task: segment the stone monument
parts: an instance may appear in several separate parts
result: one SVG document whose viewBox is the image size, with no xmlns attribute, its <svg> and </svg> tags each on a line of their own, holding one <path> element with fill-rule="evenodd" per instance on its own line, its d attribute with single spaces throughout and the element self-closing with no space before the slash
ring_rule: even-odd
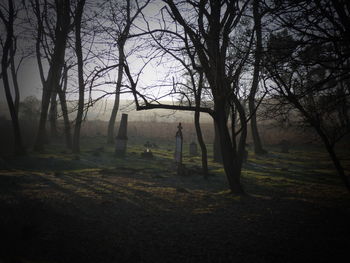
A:
<svg viewBox="0 0 350 263">
<path fill-rule="evenodd" d="M 183 139 L 182 128 L 181 123 L 179 123 L 175 138 L 176 138 L 175 145 L 175 153 L 174 155 L 175 163 L 177 167 L 177 173 L 180 174 L 181 174 L 182 166 L 182 155 L 183 143 Z"/>
<path fill-rule="evenodd" d="M 128 140 L 127 135 L 127 123 L 128 115 L 126 114 L 122 114 L 122 116 L 119 128 L 117 137 L 116 138 L 116 145 L 115 152 L 116 156 L 120 156 L 121 157 L 125 156 L 126 152 L 127 140 Z"/>
</svg>

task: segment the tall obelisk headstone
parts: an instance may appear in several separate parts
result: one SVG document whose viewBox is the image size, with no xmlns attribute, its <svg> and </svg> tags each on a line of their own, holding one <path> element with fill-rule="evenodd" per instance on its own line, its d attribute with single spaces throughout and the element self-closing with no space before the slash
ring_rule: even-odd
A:
<svg viewBox="0 0 350 263">
<path fill-rule="evenodd" d="M 122 114 L 122 116 L 119 128 L 117 137 L 116 138 L 116 145 L 115 152 L 116 156 L 120 156 L 121 157 L 125 156 L 126 152 L 127 140 L 128 140 L 127 133 L 127 123 L 128 115 L 126 114 Z"/>
<path fill-rule="evenodd" d="M 175 138 L 175 154 L 174 156 L 175 162 L 177 169 L 177 174 L 180 175 L 182 170 L 182 155 L 183 143 L 183 139 L 182 128 L 181 123 L 179 123 Z"/>
</svg>

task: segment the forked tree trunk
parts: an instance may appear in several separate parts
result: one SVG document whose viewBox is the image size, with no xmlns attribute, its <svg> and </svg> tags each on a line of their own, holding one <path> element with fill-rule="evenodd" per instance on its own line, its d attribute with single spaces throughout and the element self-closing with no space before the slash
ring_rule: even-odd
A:
<svg viewBox="0 0 350 263">
<path fill-rule="evenodd" d="M 81 23 L 83 11 L 84 10 L 85 0 L 79 0 L 77 8 L 75 15 L 75 44 L 78 66 L 78 76 L 79 92 L 78 107 L 77 114 L 73 136 L 73 142 L 72 149 L 74 153 L 80 153 L 80 134 L 82 121 L 83 117 L 84 107 L 84 95 L 85 89 L 84 80 L 83 57 L 82 53 L 81 30 Z"/>
<path fill-rule="evenodd" d="M 7 71 L 8 65 L 8 58 L 12 44 L 13 38 L 13 29 L 14 9 L 12 1 L 8 1 L 8 21 L 4 22 L 6 26 L 6 38 L 5 42 L 3 46 L 2 57 L 1 61 L 2 77 L 5 93 L 6 98 L 10 114 L 13 128 L 14 136 L 14 151 L 16 155 L 25 154 L 25 149 L 23 145 L 20 128 L 18 118 L 18 113 L 16 109 L 15 105 L 13 101 L 10 89 L 9 80 Z"/>
<path fill-rule="evenodd" d="M 250 120 L 252 136 L 254 145 L 255 154 L 263 154 L 268 153 L 263 148 L 259 134 L 257 122 L 256 117 L 256 110 L 255 99 L 256 93 L 258 89 L 259 78 L 260 68 L 260 64 L 262 52 L 262 44 L 261 21 L 261 16 L 259 12 L 259 0 L 254 0 L 253 5 L 253 13 L 255 26 L 256 38 L 256 45 L 254 57 L 255 59 L 254 63 L 253 80 L 249 98 L 249 111 L 251 115 L 251 120 Z"/>
<path fill-rule="evenodd" d="M 245 193 L 242 187 L 240 179 L 241 175 L 241 168 L 242 162 L 237 154 L 236 149 L 233 149 L 230 135 L 229 130 L 227 126 L 227 115 L 225 110 L 225 106 L 220 105 L 224 103 L 218 103 L 216 109 L 216 113 L 214 119 L 216 125 L 218 129 L 220 142 L 221 151 L 224 169 L 227 177 L 230 189 L 233 194 L 237 194 L 240 195 Z"/>
<path fill-rule="evenodd" d="M 58 86 L 60 81 L 62 68 L 64 63 L 64 59 L 67 39 L 70 25 L 70 0 L 65 0 L 63 1 L 57 1 L 56 4 L 57 22 L 55 32 L 55 44 L 47 79 L 43 86 L 42 100 L 41 111 L 37 136 L 34 148 L 34 150 L 39 151 L 43 150 L 45 144 L 47 140 L 46 127 L 46 122 L 48 114 L 48 110 L 51 96 L 52 88 Z"/>
</svg>

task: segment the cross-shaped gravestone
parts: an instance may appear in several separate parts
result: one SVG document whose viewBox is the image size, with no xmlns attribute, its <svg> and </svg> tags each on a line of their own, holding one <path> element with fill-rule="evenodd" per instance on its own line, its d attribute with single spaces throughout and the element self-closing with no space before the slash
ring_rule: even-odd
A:
<svg viewBox="0 0 350 263">
<path fill-rule="evenodd" d="M 181 167 L 182 163 L 182 153 L 183 139 L 182 128 L 181 123 L 179 123 L 175 138 L 176 138 L 175 149 L 175 162 L 178 168 Z"/>
</svg>

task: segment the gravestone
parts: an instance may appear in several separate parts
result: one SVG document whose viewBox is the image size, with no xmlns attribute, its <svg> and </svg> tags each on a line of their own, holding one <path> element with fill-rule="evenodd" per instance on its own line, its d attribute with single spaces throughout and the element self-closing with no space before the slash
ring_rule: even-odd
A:
<svg viewBox="0 0 350 263">
<path fill-rule="evenodd" d="M 126 114 L 122 114 L 122 116 L 119 128 L 117 137 L 116 138 L 116 145 L 115 152 L 116 156 L 120 156 L 121 157 L 125 156 L 126 152 L 127 140 L 128 140 L 127 135 L 127 123 L 128 115 Z"/>
<path fill-rule="evenodd" d="M 142 154 L 141 152 L 141 156 L 146 159 L 151 159 L 153 158 L 153 154 L 151 150 L 148 148 L 147 149 L 146 148 Z"/>
<path fill-rule="evenodd" d="M 198 154 L 197 146 L 196 141 L 195 143 L 194 141 L 190 143 L 189 148 L 189 152 L 190 156 L 197 156 Z"/>
<path fill-rule="evenodd" d="M 181 174 L 182 166 L 182 155 L 183 139 L 182 128 L 181 123 L 179 123 L 175 138 L 175 153 L 174 155 L 175 163 L 177 167 L 177 173 L 178 175 Z"/>
<path fill-rule="evenodd" d="M 152 144 L 148 141 L 144 144 L 145 148 L 145 149 L 143 153 L 141 153 L 141 156 L 144 158 L 149 159 L 153 158 L 153 154 L 150 148 L 152 147 Z"/>
</svg>

